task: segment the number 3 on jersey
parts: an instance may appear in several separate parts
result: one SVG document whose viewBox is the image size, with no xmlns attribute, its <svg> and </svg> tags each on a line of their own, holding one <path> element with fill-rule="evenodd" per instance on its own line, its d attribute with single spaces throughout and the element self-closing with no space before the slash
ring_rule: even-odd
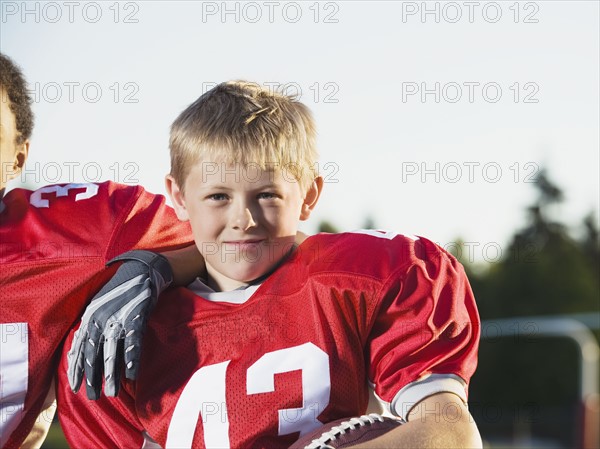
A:
<svg viewBox="0 0 600 449">
<path fill-rule="evenodd" d="M 301 436 L 321 425 L 315 418 L 329 404 L 331 387 L 330 382 L 329 355 L 310 342 L 302 345 L 266 353 L 248 368 L 246 376 L 248 395 L 274 391 L 274 375 L 296 370 L 302 370 L 303 407 L 294 409 L 278 409 L 279 435 L 284 435 L 299 431 Z M 217 364 L 205 366 L 196 371 L 185 386 L 175 408 L 168 430 L 166 448 L 192 447 L 194 433 L 200 416 L 204 426 L 204 442 L 206 447 L 230 448 L 229 425 L 226 400 L 226 373 L 230 360 Z M 226 409 L 219 412 L 218 407 Z"/>
<path fill-rule="evenodd" d="M 75 201 L 85 200 L 94 196 L 98 193 L 99 186 L 97 184 L 85 183 L 72 183 L 64 186 L 54 185 L 43 187 L 33 192 L 30 198 L 30 204 L 38 208 L 47 208 L 50 204 L 49 200 L 45 198 L 45 195 L 53 193 L 58 197 L 64 197 L 68 196 L 70 190 L 77 190 L 86 189 L 82 192 L 80 192 L 75 195 Z"/>
</svg>

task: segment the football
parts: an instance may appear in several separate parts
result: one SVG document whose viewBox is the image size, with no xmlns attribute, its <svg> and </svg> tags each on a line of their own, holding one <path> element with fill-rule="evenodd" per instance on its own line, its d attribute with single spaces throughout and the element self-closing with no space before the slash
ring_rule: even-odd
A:
<svg viewBox="0 0 600 449">
<path fill-rule="evenodd" d="M 377 414 L 371 414 L 358 417 L 341 419 L 328 423 L 305 435 L 292 444 L 288 449 L 308 449 L 345 448 L 359 443 L 368 441 L 386 433 L 405 422 L 400 419 L 395 419 L 381 416 Z"/>
</svg>

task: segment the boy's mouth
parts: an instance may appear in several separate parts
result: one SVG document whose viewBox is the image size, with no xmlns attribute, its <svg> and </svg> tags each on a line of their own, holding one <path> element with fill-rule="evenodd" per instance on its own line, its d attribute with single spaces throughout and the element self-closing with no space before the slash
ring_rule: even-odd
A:
<svg viewBox="0 0 600 449">
<path fill-rule="evenodd" d="M 225 245 L 232 246 L 238 249 L 249 249 L 254 248 L 261 244 L 266 239 L 245 239 L 247 240 L 242 240 L 226 241 L 222 243 Z"/>
</svg>

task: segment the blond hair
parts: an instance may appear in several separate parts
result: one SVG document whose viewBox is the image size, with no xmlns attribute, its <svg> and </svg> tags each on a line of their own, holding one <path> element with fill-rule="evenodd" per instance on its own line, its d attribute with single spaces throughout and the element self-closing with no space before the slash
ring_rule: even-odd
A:
<svg viewBox="0 0 600 449">
<path fill-rule="evenodd" d="M 171 174 L 181 189 L 192 166 L 200 161 L 215 161 L 232 164 L 254 165 L 266 170 L 284 169 L 293 175 L 305 191 L 318 174 L 317 169 L 316 131 L 311 111 L 294 97 L 268 90 L 255 83 L 244 81 L 230 81 L 218 85 L 204 94 L 182 112 L 172 124 L 170 136 Z"/>
</svg>

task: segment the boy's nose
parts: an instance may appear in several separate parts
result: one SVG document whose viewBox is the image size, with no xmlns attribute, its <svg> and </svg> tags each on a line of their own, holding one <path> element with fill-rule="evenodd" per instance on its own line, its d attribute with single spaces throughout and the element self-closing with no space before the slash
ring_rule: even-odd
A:
<svg viewBox="0 0 600 449">
<path fill-rule="evenodd" d="M 233 228 L 239 230 L 246 231 L 256 225 L 253 215 L 249 207 L 243 206 L 237 210 L 233 219 Z"/>
</svg>

